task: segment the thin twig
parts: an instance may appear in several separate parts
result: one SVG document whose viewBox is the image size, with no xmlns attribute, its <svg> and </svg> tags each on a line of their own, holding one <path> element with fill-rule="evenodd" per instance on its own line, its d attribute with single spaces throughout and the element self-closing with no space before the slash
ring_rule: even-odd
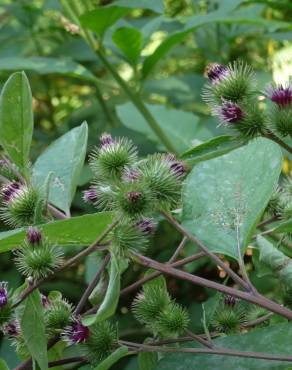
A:
<svg viewBox="0 0 292 370">
<path fill-rule="evenodd" d="M 169 264 L 170 262 L 170 264 L 176 261 L 184 247 L 188 239 L 188 238 L 184 236 L 181 242 L 171 257 L 168 261 Z"/>
<path fill-rule="evenodd" d="M 186 330 L 186 332 L 190 337 L 191 338 L 197 342 L 208 348 L 212 348 L 214 347 L 213 343 L 206 339 L 205 339 L 198 335 L 188 330 Z"/>
<path fill-rule="evenodd" d="M 245 281 L 239 276 L 230 268 L 216 255 L 208 250 L 208 249 L 201 241 L 191 234 L 186 230 L 168 213 L 164 211 L 161 211 L 162 215 L 183 235 L 193 242 L 207 255 L 219 266 L 229 275 L 232 279 L 246 290 L 249 291 L 251 290 L 249 284 Z"/>
<path fill-rule="evenodd" d="M 292 147 L 291 147 L 282 140 L 271 131 L 269 129 L 267 132 L 263 134 L 263 136 L 275 142 L 281 146 L 287 151 L 292 154 Z"/>
<path fill-rule="evenodd" d="M 271 360 L 274 361 L 281 361 L 292 362 L 292 356 L 286 355 L 282 355 L 265 353 L 259 352 L 241 351 L 229 349 L 221 348 L 211 348 L 213 349 L 205 348 L 182 348 L 162 347 L 146 344 L 135 343 L 126 341 L 120 341 L 120 343 L 129 346 L 139 349 L 139 352 L 162 352 L 173 353 L 177 352 L 182 353 L 207 354 L 219 355 L 228 356 L 250 358 Z"/>
<path fill-rule="evenodd" d="M 75 310 L 75 315 L 79 315 L 82 311 L 83 308 L 87 301 L 87 300 L 99 281 L 107 265 L 110 260 L 110 254 L 107 254 L 104 258 L 104 259 L 96 274 L 91 282 L 83 294 Z"/>
<path fill-rule="evenodd" d="M 279 218 L 279 217 L 275 215 L 269 218 L 264 220 L 257 225 L 257 228 L 261 228 L 265 226 L 278 220 Z"/>
<path fill-rule="evenodd" d="M 56 367 L 62 365 L 73 363 L 80 362 L 85 363 L 87 362 L 84 357 L 78 356 L 79 357 L 75 357 L 67 358 L 63 359 L 49 362 L 48 365 L 49 368 Z"/>
<path fill-rule="evenodd" d="M 265 315 L 253 320 L 247 322 L 241 325 L 243 328 L 247 328 L 255 326 L 260 324 L 264 322 L 270 318 L 273 314 L 274 313 L 270 312 Z"/>
<path fill-rule="evenodd" d="M 68 219 L 69 217 L 54 206 L 52 204 L 48 204 L 47 207 L 51 214 L 57 219 Z"/>
<path fill-rule="evenodd" d="M 136 258 L 137 262 L 144 266 L 153 268 L 164 273 L 175 277 L 184 280 L 188 281 L 194 284 L 216 290 L 225 294 L 228 294 L 233 296 L 255 304 L 265 308 L 268 310 L 278 314 L 292 321 L 292 311 L 274 302 L 259 294 L 254 294 L 250 292 L 246 292 L 235 289 L 203 278 L 174 268 L 168 265 L 165 265 L 138 254 L 133 254 Z"/>
</svg>

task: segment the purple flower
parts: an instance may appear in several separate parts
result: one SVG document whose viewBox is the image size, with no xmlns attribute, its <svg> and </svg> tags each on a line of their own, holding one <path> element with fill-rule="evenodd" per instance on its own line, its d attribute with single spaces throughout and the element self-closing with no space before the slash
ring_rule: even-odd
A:
<svg viewBox="0 0 292 370">
<path fill-rule="evenodd" d="M 12 182 L 2 187 L 1 192 L 2 196 L 4 200 L 4 201 L 8 202 L 12 200 L 15 195 L 19 192 L 20 188 L 20 184 L 17 182 Z"/>
<path fill-rule="evenodd" d="M 11 321 L 5 325 L 3 327 L 3 332 L 7 335 L 11 337 L 17 337 L 20 333 L 20 325 L 18 321 L 16 320 L 12 320 L 14 321 Z"/>
<path fill-rule="evenodd" d="M 140 199 L 142 195 L 142 193 L 138 191 L 131 191 L 127 193 L 127 197 L 130 203 L 135 203 L 140 200 Z"/>
<path fill-rule="evenodd" d="M 100 138 L 100 143 L 101 147 L 107 146 L 113 144 L 115 142 L 111 135 L 107 133 L 103 133 Z"/>
<path fill-rule="evenodd" d="M 206 68 L 206 75 L 211 83 L 214 84 L 219 82 L 228 76 L 229 72 L 228 68 L 224 65 L 216 63 L 210 63 Z"/>
<path fill-rule="evenodd" d="M 0 309 L 6 305 L 8 301 L 8 294 L 7 287 L 8 283 L 6 282 L 1 282 L 0 285 Z"/>
<path fill-rule="evenodd" d="M 42 240 L 42 235 L 40 231 L 35 227 L 29 227 L 26 236 L 27 240 L 30 244 L 35 245 L 39 245 Z"/>
<path fill-rule="evenodd" d="M 227 306 L 234 307 L 238 300 L 234 297 L 230 295 L 225 295 L 224 300 L 224 304 Z"/>
<path fill-rule="evenodd" d="M 122 179 L 127 182 L 132 182 L 138 180 L 141 175 L 141 173 L 138 169 L 134 168 L 126 168 L 122 176 Z"/>
<path fill-rule="evenodd" d="M 275 86 L 271 85 L 267 87 L 266 92 L 266 94 L 270 100 L 277 104 L 279 107 L 283 107 L 291 104 L 292 102 L 292 83 L 290 82 L 284 86 L 281 84 Z"/>
<path fill-rule="evenodd" d="M 48 308 L 50 304 L 50 300 L 49 299 L 46 295 L 42 294 L 41 295 L 41 301 L 44 308 Z"/>
<path fill-rule="evenodd" d="M 168 161 L 170 165 L 170 169 L 173 175 L 178 178 L 178 179 L 183 177 L 184 176 L 186 172 L 186 168 L 184 162 L 176 159 L 176 157 L 172 154 L 167 154 L 165 157 L 167 161 Z"/>
<path fill-rule="evenodd" d="M 146 235 L 150 235 L 154 233 L 156 226 L 156 224 L 153 219 L 149 218 L 144 218 L 140 220 L 136 223 L 136 226 Z"/>
<path fill-rule="evenodd" d="M 89 189 L 83 192 L 83 198 L 84 202 L 89 203 L 95 203 L 95 202 L 98 198 L 96 190 L 92 187 L 89 188 Z"/>
<path fill-rule="evenodd" d="M 90 333 L 88 327 L 84 326 L 79 318 L 75 318 L 72 324 L 65 329 L 63 336 L 67 341 L 70 344 L 82 343 L 83 342 L 87 339 Z"/>
<path fill-rule="evenodd" d="M 244 114 L 242 110 L 239 105 L 233 102 L 228 101 L 224 101 L 221 107 L 219 107 L 219 112 L 217 111 L 219 114 L 223 122 L 231 123 L 235 123 L 239 121 L 243 118 Z"/>
</svg>

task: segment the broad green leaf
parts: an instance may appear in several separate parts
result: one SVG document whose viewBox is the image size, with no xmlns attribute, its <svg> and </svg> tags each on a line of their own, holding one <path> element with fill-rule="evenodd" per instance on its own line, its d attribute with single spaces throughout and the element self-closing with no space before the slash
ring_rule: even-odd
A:
<svg viewBox="0 0 292 370">
<path fill-rule="evenodd" d="M 198 145 L 193 148 L 182 154 L 182 158 L 186 160 L 189 164 L 193 165 L 199 162 L 203 161 L 220 156 L 240 147 L 244 144 L 231 136 L 218 136 Z"/>
<path fill-rule="evenodd" d="M 165 133 L 173 144 L 179 153 L 182 153 L 191 147 L 193 141 L 209 135 L 209 131 L 198 123 L 199 118 L 191 113 L 174 109 L 169 109 L 164 106 L 146 104 L 147 107 Z M 146 122 L 140 113 L 131 102 L 129 102 L 116 107 L 118 116 L 124 125 L 132 130 L 137 131 L 147 136 L 151 140 L 159 144 L 159 140 Z"/>
<path fill-rule="evenodd" d="M 4 360 L 0 358 L 0 370 L 9 370 L 9 368 Z"/>
<path fill-rule="evenodd" d="M 117 29 L 114 33 L 112 37 L 115 44 L 122 52 L 128 61 L 131 65 L 136 66 L 139 60 L 140 55 L 143 45 L 143 36 L 141 32 L 137 29 L 130 27 L 124 27 Z"/>
<path fill-rule="evenodd" d="M 74 217 L 68 219 L 55 221 L 42 225 L 38 225 L 38 227 L 51 242 L 61 246 L 73 246 L 88 245 L 94 242 L 98 235 L 102 233 L 113 220 L 114 216 L 111 212 L 101 212 L 94 214 L 90 214 L 82 216 Z M 2 253 L 18 247 L 23 241 L 26 233 L 25 228 L 21 228 L 9 231 L 0 233 L 0 253 Z"/>
<path fill-rule="evenodd" d="M 111 256 L 109 278 L 109 282 L 106 294 L 103 301 L 98 310 L 96 314 L 86 316 L 82 321 L 84 325 L 89 326 L 97 322 L 103 321 L 107 319 L 112 316 L 115 312 L 118 304 L 120 292 L 121 268 L 118 261 L 116 256 L 112 254 Z"/>
<path fill-rule="evenodd" d="M 129 13 L 130 9 L 125 7 L 112 6 L 110 7 L 101 7 L 89 12 L 84 13 L 80 18 L 80 21 L 83 26 L 97 33 L 102 38 L 107 29 L 128 13 Z"/>
<path fill-rule="evenodd" d="M 264 265 L 269 267 L 276 276 L 278 276 L 281 281 L 286 284 L 287 287 L 292 287 L 292 259 L 288 257 L 278 249 L 270 242 L 266 239 L 261 236 L 257 236 L 257 243 L 259 247 L 260 254 L 259 259 Z"/>
<path fill-rule="evenodd" d="M 128 355 L 129 352 L 127 347 L 126 346 L 122 346 L 118 348 L 114 351 L 114 352 L 99 364 L 94 370 L 107 370 L 111 368 L 112 366 L 113 365 L 122 358 Z"/>
<path fill-rule="evenodd" d="M 20 322 L 21 328 L 25 343 L 32 357 L 37 363 L 41 370 L 47 370 L 48 366 L 47 345 L 43 311 L 43 307 L 41 301 L 39 290 L 35 290 L 28 296 L 24 302 L 24 309 L 21 318 Z"/>
<path fill-rule="evenodd" d="M 161 360 L 155 370 L 178 370 L 195 369 L 214 370 L 219 368 L 231 370 L 286 370 L 289 365 L 284 361 L 272 361 L 256 359 L 224 356 L 219 355 L 199 354 L 173 353 L 166 356 Z M 262 352 L 270 354 L 276 354 L 291 355 L 292 327 L 291 323 L 284 323 L 260 329 L 256 329 L 246 334 L 232 335 L 214 340 L 215 346 L 243 351 Z M 189 348 L 195 346 L 194 341 L 185 345 Z"/>
<path fill-rule="evenodd" d="M 138 358 L 139 370 L 155 370 L 158 362 L 158 353 L 156 352 L 142 352 L 138 354 Z"/>
<path fill-rule="evenodd" d="M 32 95 L 28 80 L 24 72 L 17 72 L 9 77 L 2 90 L 0 98 L 0 143 L 13 162 L 19 167 L 24 175 L 27 175 L 30 149 L 33 131 Z"/>
<path fill-rule="evenodd" d="M 111 6 L 115 5 L 123 7 L 142 9 L 146 9 L 151 10 L 157 13 L 163 13 L 164 11 L 164 7 L 163 0 L 116 0 Z"/>
<path fill-rule="evenodd" d="M 282 154 L 278 145 L 266 139 L 259 138 L 253 140 L 247 145 L 222 156 L 196 165 L 187 177 L 183 191 L 183 213 L 182 220 L 183 226 L 205 243 L 210 250 L 237 258 L 237 244 L 238 240 L 243 253 L 255 227 L 263 212 L 277 184 L 282 164 Z"/>
<path fill-rule="evenodd" d="M 32 71 L 36 72 L 42 75 L 51 74 L 60 74 L 69 76 L 89 81 L 95 81 L 96 79 L 94 75 L 88 70 L 81 65 L 69 59 L 65 59 L 46 57 L 6 57 L 0 59 L 0 71 L 12 71 L 22 69 L 20 70 Z"/>
<path fill-rule="evenodd" d="M 69 213 L 71 203 L 75 194 L 76 189 L 80 174 L 83 166 L 86 153 L 88 132 L 88 128 L 86 123 L 83 123 L 82 125 L 71 130 L 52 143 L 38 158 L 33 167 L 32 181 L 36 186 L 41 187 L 44 183 L 49 173 L 52 172 L 49 190 L 49 202 L 65 212 L 65 213 Z"/>
</svg>

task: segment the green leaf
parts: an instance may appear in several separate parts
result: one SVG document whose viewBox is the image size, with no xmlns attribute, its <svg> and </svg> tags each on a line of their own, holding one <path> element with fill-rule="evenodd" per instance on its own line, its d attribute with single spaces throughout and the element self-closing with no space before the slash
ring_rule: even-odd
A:
<svg viewBox="0 0 292 370">
<path fill-rule="evenodd" d="M 37 226 L 51 242 L 61 246 L 78 246 L 89 245 L 94 242 L 100 233 L 102 233 L 113 220 L 114 216 L 111 212 L 99 212 L 101 213 L 90 214 L 52 222 Z M 9 231 L 0 233 L 0 253 L 8 251 L 19 246 L 24 240 L 26 233 L 25 228 L 21 228 Z"/>
<path fill-rule="evenodd" d="M 199 162 L 214 158 L 220 156 L 240 147 L 245 143 L 240 142 L 233 137 L 225 135 L 227 136 L 219 136 L 211 139 L 203 143 L 198 145 L 193 148 L 182 154 L 182 158 L 186 160 L 189 164 L 193 165 Z"/>
<path fill-rule="evenodd" d="M 138 358 L 139 370 L 155 370 L 158 362 L 158 353 L 154 352 L 142 352 L 138 354 Z"/>
<path fill-rule="evenodd" d="M 94 370 L 107 370 L 111 368 L 112 366 L 113 365 L 122 358 L 128 355 L 129 353 L 128 349 L 126 346 L 122 346 L 118 348 L 114 351 L 114 352 L 99 364 Z"/>
<path fill-rule="evenodd" d="M 107 319 L 112 316 L 115 312 L 118 304 L 120 292 L 120 282 L 122 270 L 120 266 L 121 261 L 118 261 L 116 256 L 112 254 L 111 256 L 109 278 L 109 282 L 106 294 L 103 301 L 98 310 L 96 314 L 86 316 L 82 321 L 84 325 L 89 326 L 93 324 Z"/>
<path fill-rule="evenodd" d="M 277 184 L 282 164 L 282 154 L 278 145 L 266 139 L 259 138 L 253 140 L 247 145 L 222 156 L 196 165 L 187 178 L 183 192 L 183 215 L 182 220 L 183 226 L 205 243 L 210 250 L 237 258 L 237 240 L 239 240 L 241 251 L 244 251 L 256 225 L 262 214 Z"/>
<path fill-rule="evenodd" d="M 204 15 L 197 15 L 191 18 L 182 31 L 175 32 L 167 37 L 155 50 L 152 54 L 145 58 L 142 70 L 142 74 L 144 79 L 150 74 L 158 62 L 175 46 L 182 42 L 185 37 L 190 33 L 194 32 L 198 28 L 205 25 L 217 23 L 228 24 L 250 24 L 274 29 L 285 28 L 291 29 L 291 25 L 287 22 L 269 20 L 259 17 L 244 17 L 238 13 L 238 15 L 230 13 L 227 15 L 223 14 L 219 11 L 215 11 Z"/>
<path fill-rule="evenodd" d="M 282 282 L 286 284 L 287 287 L 292 287 L 292 259 L 288 257 L 278 249 L 270 242 L 266 239 L 261 236 L 257 236 L 257 243 L 259 247 L 260 254 L 259 259 L 264 265 L 269 267 L 272 271 Z"/>
<path fill-rule="evenodd" d="M 188 35 L 190 31 L 188 29 L 187 31 L 183 31 L 177 32 L 169 36 L 155 49 L 153 53 L 152 53 L 147 57 L 145 59 L 142 70 L 142 77 L 145 79 L 152 71 L 158 62 L 163 59 L 163 58 L 174 46 L 178 44 Z"/>
<path fill-rule="evenodd" d="M 272 230 L 277 233 L 288 233 L 292 232 L 292 220 L 288 220 L 288 221 L 283 222 L 279 224 L 274 228 Z"/>
<path fill-rule="evenodd" d="M 6 363 L 3 359 L 0 359 L 0 370 L 9 370 L 9 368 Z"/>
<path fill-rule="evenodd" d="M 121 18 L 128 13 L 129 13 L 130 9 L 128 8 L 116 6 L 109 7 L 101 7 L 89 12 L 87 12 L 80 17 L 80 21 L 83 26 L 97 33 L 102 38 L 107 29 L 115 23 Z"/>
<path fill-rule="evenodd" d="M 114 33 L 112 37 L 115 44 L 122 52 L 128 61 L 132 66 L 136 66 L 139 60 L 140 55 L 143 45 L 143 37 L 142 33 L 138 30 L 134 28 L 130 27 L 124 27 L 117 29 Z"/>
<path fill-rule="evenodd" d="M 32 96 L 28 80 L 24 72 L 17 72 L 9 77 L 2 90 L 0 98 L 0 143 L 13 162 L 19 167 L 23 174 L 27 176 L 29 157 L 30 147 L 32 138 L 33 130 Z"/>
<path fill-rule="evenodd" d="M 147 107 L 176 149 L 180 154 L 193 146 L 193 141 L 209 135 L 209 131 L 198 123 L 199 118 L 191 113 L 174 109 L 169 109 L 164 106 L 146 104 Z M 141 114 L 131 102 L 130 102 L 117 106 L 117 115 L 125 126 L 133 130 L 141 133 L 147 136 L 153 142 L 159 143 L 157 137 L 153 132 Z"/>
<path fill-rule="evenodd" d="M 146 9 L 151 10 L 157 13 L 163 13 L 164 11 L 164 7 L 163 0 L 116 0 L 111 6 L 115 5 L 120 6 L 136 9 Z"/>
<path fill-rule="evenodd" d="M 242 370 L 287 370 L 287 362 L 283 361 L 273 361 L 216 355 L 202 354 L 189 354 L 183 353 L 181 354 L 175 353 L 166 355 L 159 363 L 155 370 L 174 370 L 196 369 L 213 370 L 219 368 L 218 363 L 223 369 Z M 276 325 L 261 329 L 256 329 L 246 334 L 234 335 L 214 340 L 214 345 L 220 348 L 225 348 L 244 351 L 262 352 L 272 354 L 276 354 L 291 355 L 291 347 L 286 343 L 290 343 L 292 339 L 292 325 L 288 323 Z M 195 347 L 194 341 L 187 345 L 188 348 Z"/>
<path fill-rule="evenodd" d="M 96 79 L 94 75 L 88 70 L 81 65 L 69 59 L 65 59 L 46 57 L 5 57 L 0 59 L 0 70 L 3 71 L 23 70 L 36 72 L 42 75 L 51 74 L 59 74 L 73 77 L 81 79 L 88 81 L 95 81 Z"/>
<path fill-rule="evenodd" d="M 39 291 L 35 289 L 26 299 L 24 305 L 24 310 L 20 322 L 21 328 L 25 343 L 32 357 L 37 363 L 41 370 L 48 370 L 48 365 L 47 346 L 45 328 L 43 310 Z"/>
<path fill-rule="evenodd" d="M 87 124 L 84 122 L 82 125 L 71 130 L 52 143 L 38 158 L 33 167 L 32 182 L 38 187 L 42 187 L 49 173 L 53 173 L 50 183 L 48 201 L 68 214 L 70 210 L 70 206 L 74 196 L 81 171 L 83 166 L 86 153 L 88 132 Z"/>
</svg>

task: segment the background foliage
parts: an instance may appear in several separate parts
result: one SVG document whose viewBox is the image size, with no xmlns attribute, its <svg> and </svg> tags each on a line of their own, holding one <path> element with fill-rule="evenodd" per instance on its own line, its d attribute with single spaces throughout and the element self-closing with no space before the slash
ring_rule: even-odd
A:
<svg viewBox="0 0 292 370">
<path fill-rule="evenodd" d="M 100 4 L 112 3 L 112 8 L 102 8 L 81 18 L 81 23 L 103 37 L 111 65 L 126 80 L 136 95 L 140 97 L 165 131 L 170 142 L 180 154 L 199 143 L 224 133 L 215 120 L 201 98 L 205 67 L 210 62 L 227 63 L 236 59 L 244 59 L 256 70 L 260 89 L 270 80 L 283 81 L 292 75 L 292 32 L 291 27 L 292 5 L 289 0 L 272 1 L 214 0 L 207 1 L 185 0 L 121 0 L 113 2 L 100 0 Z M 137 144 L 142 155 L 164 149 L 139 112 L 104 67 L 98 57 L 80 36 L 72 24 L 62 15 L 61 2 L 57 0 L 10 1 L 1 0 L 0 5 L 1 30 L 0 35 L 0 79 L 1 87 L 13 71 L 25 71 L 31 84 L 35 128 L 32 143 L 31 159 L 34 164 L 33 171 L 35 184 L 42 184 L 50 170 L 51 153 L 59 153 L 55 167 L 60 175 L 65 177 L 66 185 L 72 190 L 67 199 L 58 192 L 50 194 L 50 201 L 68 214 L 73 194 L 71 211 L 74 216 L 95 212 L 93 208 L 81 201 L 81 191 L 86 188 L 92 176 L 88 164 L 82 168 L 82 159 L 73 174 L 65 166 L 78 153 L 85 157 L 105 130 L 115 136 L 128 136 Z M 97 269 L 95 256 L 86 258 L 81 264 L 62 273 L 44 285 L 44 291 L 59 290 L 74 304 Z M 169 278 L 168 287 L 171 293 L 180 302 L 188 306 L 194 328 L 201 329 L 202 303 L 214 294 L 204 289 Z M 162 222 L 148 254 L 158 260 L 165 260 L 171 256 L 180 239 L 178 234 L 166 223 Z M 120 300 L 118 312 L 120 323 L 120 332 L 132 339 L 140 340 L 141 330 L 132 318 L 128 310 L 134 296 L 126 296 Z M 1 279 L 9 281 L 11 287 L 18 287 L 22 279 L 11 263 L 12 255 L 8 252 L 0 255 Z M 260 277 L 252 269 L 253 259 L 246 255 L 246 262 L 250 265 L 252 281 L 261 292 L 270 294 L 277 289 L 277 281 L 271 274 Z M 222 282 L 225 275 L 213 265 L 202 259 L 187 266 L 187 270 Z M 72 251 L 91 242 L 97 233 L 90 225 L 99 216 L 93 215 L 81 220 L 79 239 Z M 5 341 L 1 341 L 0 357 L 4 357 L 11 369 L 18 361 Z M 21 230 L 0 244 L 0 249 L 7 250 L 21 238 Z M 124 274 L 123 283 L 126 286 L 142 273 L 138 269 L 132 268 Z M 118 368 L 130 370 L 135 368 L 135 364 L 125 359 Z M 185 256 L 194 253 L 195 247 L 189 243 L 185 249 Z M 225 178 L 224 172 L 218 168 L 209 175 Z M 288 173 L 291 168 L 286 153 L 283 172 Z M 64 244 L 73 239 L 66 232 L 66 225 L 64 229 Z M 84 138 L 88 136 L 89 146 L 84 145 Z M 16 85 L 24 82 L 20 74 Z M 13 122 L 13 107 L 8 107 L 11 111 Z M 69 247 L 66 251 L 69 257 L 71 252 Z M 75 183 L 79 188 L 75 195 Z M 53 235 L 55 230 L 47 230 Z"/>
</svg>

